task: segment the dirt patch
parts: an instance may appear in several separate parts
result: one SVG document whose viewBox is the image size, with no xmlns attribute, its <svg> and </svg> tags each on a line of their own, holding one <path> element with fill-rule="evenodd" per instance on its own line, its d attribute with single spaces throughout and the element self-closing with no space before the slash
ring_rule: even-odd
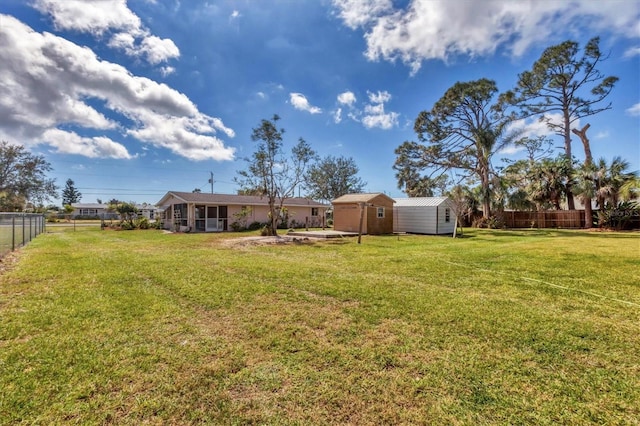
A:
<svg viewBox="0 0 640 426">
<path fill-rule="evenodd" d="M 225 239 L 222 244 L 227 247 L 238 248 L 267 245 L 308 244 L 312 244 L 319 240 L 315 238 L 287 236 L 284 236 L 264 236 L 246 237 L 230 239 Z"/>
<path fill-rule="evenodd" d="M 18 262 L 19 258 L 20 251 L 19 250 L 10 252 L 4 256 L 0 258 L 0 276 L 14 268 L 16 263 Z"/>
</svg>

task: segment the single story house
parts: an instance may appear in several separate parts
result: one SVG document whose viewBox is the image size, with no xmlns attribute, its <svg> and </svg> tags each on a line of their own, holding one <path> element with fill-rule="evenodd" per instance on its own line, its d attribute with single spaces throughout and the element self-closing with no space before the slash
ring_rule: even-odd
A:
<svg viewBox="0 0 640 426">
<path fill-rule="evenodd" d="M 103 218 L 107 215 L 113 213 L 112 211 L 108 211 L 109 206 L 108 204 L 92 203 L 72 203 L 70 207 L 73 207 L 72 217 L 88 217 L 95 218 L 93 217 Z M 113 216 L 116 217 L 117 213 Z"/>
<path fill-rule="evenodd" d="M 394 200 L 388 196 L 382 193 L 358 193 L 354 194 L 347 194 L 337 198 L 332 201 L 333 209 L 333 226 L 335 231 L 352 232 L 360 232 L 360 223 L 362 220 L 362 234 L 378 235 L 385 234 L 391 234 L 393 231 L 393 208 Z"/>
<path fill-rule="evenodd" d="M 455 230 L 455 214 L 452 201 L 447 197 L 415 197 L 411 198 L 396 198 L 394 208 L 394 232 L 401 232 L 421 234 L 431 234 L 435 235 L 448 234 L 452 234 Z"/>
<path fill-rule="evenodd" d="M 73 208 L 72 217 L 96 218 L 105 219 L 119 219 L 119 214 L 113 209 L 111 209 L 111 204 L 93 203 L 72 203 L 71 205 Z M 143 204 L 136 204 L 136 208 L 138 209 L 139 215 L 151 220 L 156 219 L 159 210 L 154 206 L 146 203 Z"/>
<path fill-rule="evenodd" d="M 219 232 L 237 228 L 242 229 L 254 222 L 269 223 L 269 211 L 268 198 L 264 196 L 198 193 L 169 191 L 156 205 L 164 211 L 164 228 L 184 231 L 207 232 Z M 306 198 L 293 197 L 285 199 L 283 206 L 285 210 L 280 214 L 290 227 L 300 226 L 320 227 L 325 225 L 325 213 L 329 206 Z"/>
</svg>

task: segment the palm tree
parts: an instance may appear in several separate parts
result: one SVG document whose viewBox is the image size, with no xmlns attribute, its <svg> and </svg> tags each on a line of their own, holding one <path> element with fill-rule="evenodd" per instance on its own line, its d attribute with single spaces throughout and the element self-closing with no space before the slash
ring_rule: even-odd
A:
<svg viewBox="0 0 640 426">
<path fill-rule="evenodd" d="M 620 196 L 623 201 L 629 201 L 634 200 L 640 197 L 640 177 L 638 176 L 638 172 L 632 172 L 636 175 L 623 184 L 620 189 Z"/>
<path fill-rule="evenodd" d="M 585 211 L 585 228 L 591 228 L 593 224 L 592 199 L 596 196 L 596 168 L 592 162 L 586 162 L 573 171 L 573 180 L 575 181 L 575 185 L 573 188 L 574 195 L 576 195 L 583 204 Z"/>
<path fill-rule="evenodd" d="M 622 189 L 625 184 L 637 178 L 637 172 L 628 172 L 629 162 L 619 157 L 615 157 L 609 166 L 604 158 L 599 159 L 596 166 L 595 177 L 595 194 L 599 208 L 603 208 L 606 203 L 617 205 L 620 198 Z"/>
<path fill-rule="evenodd" d="M 560 203 L 566 194 L 568 182 L 567 177 L 571 168 L 571 163 L 565 156 L 560 156 L 554 159 L 546 158 L 534 164 L 531 169 L 529 179 L 530 184 L 528 189 L 532 200 L 534 201 L 540 210 L 550 205 L 557 210 L 561 209 Z"/>
</svg>

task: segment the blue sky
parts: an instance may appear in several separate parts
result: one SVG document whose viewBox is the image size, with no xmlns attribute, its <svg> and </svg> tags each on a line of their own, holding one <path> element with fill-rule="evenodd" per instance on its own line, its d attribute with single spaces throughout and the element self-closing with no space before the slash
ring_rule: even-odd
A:
<svg viewBox="0 0 640 426">
<path fill-rule="evenodd" d="M 83 195 L 82 202 L 111 199 L 155 203 L 169 190 L 210 192 L 209 173 L 214 172 L 214 193 L 236 193 L 234 178 L 256 146 L 250 137 L 253 128 L 278 113 L 288 148 L 302 137 L 321 155 L 353 157 L 369 192 L 384 192 L 393 197 L 402 196 L 394 176 L 395 148 L 407 140 L 416 140 L 412 124 L 420 111 L 429 109 L 455 82 L 493 78 L 502 92 L 513 87 L 520 72 L 530 69 L 545 47 L 570 39 L 584 45 L 591 37 L 601 36 L 600 48 L 611 55 L 599 68 L 604 74 L 621 78 L 608 100 L 612 102 L 612 110 L 581 120 L 580 125 L 588 124 L 594 158 L 621 156 L 630 162 L 632 171 L 640 169 L 640 1 L 588 1 L 354 0 L 2 0 L 0 10 L 0 139 L 24 145 L 47 158 L 60 188 L 71 177 Z M 547 130 L 534 122 L 524 123 L 532 134 L 544 134 Z M 574 135 L 573 154 L 582 159 L 582 143 Z M 523 154 L 507 148 L 498 158 L 518 158 Z"/>
</svg>

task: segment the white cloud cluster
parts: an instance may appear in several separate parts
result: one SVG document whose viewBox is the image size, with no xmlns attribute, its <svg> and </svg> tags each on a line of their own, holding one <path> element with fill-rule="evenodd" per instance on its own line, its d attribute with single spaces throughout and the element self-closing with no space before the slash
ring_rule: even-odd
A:
<svg viewBox="0 0 640 426">
<path fill-rule="evenodd" d="M 609 0 L 604 8 L 602 3 L 590 0 L 578 0 L 569 2 L 529 0 L 513 1 L 489 1 L 411 0 L 404 9 L 395 9 L 391 0 L 332 0 L 338 15 L 349 28 L 364 28 L 367 45 L 366 57 L 371 60 L 401 61 L 410 67 L 412 73 L 416 73 L 424 60 L 433 59 L 447 60 L 450 56 L 461 55 L 476 56 L 493 54 L 499 46 L 504 46 L 515 55 L 521 55 L 533 44 L 547 40 L 559 29 L 574 29 L 579 21 L 588 21 L 592 32 L 596 34 L 600 31 L 614 32 L 627 37 L 640 37 L 640 1 Z"/>
<path fill-rule="evenodd" d="M 108 32 L 113 34 L 108 43 L 110 47 L 120 49 L 130 56 L 143 58 L 153 66 L 180 56 L 180 51 L 173 41 L 169 39 L 162 39 L 150 33 L 148 29 L 143 26 L 139 17 L 128 8 L 126 0 L 36 0 L 33 5 L 37 10 L 50 16 L 56 28 L 60 30 L 71 30 L 89 33 L 95 36 L 101 36 Z"/>
<path fill-rule="evenodd" d="M 221 132 L 230 137 L 234 136 L 233 130 L 225 127 L 221 120 L 204 114 L 183 94 L 165 85 L 146 78 L 131 75 L 128 70 L 120 65 L 100 60 L 91 50 L 49 33 L 39 33 L 11 16 L 0 15 L 0 77 L 0 138 L 27 144 L 47 143 L 61 152 L 95 157 L 132 158 L 125 145 L 108 138 L 105 133 L 117 131 L 149 144 L 169 149 L 179 155 L 196 160 L 210 159 L 231 160 L 235 150 L 226 146 L 214 133 Z M 93 137 L 81 137 L 71 130 L 75 127 L 86 129 L 100 135 Z"/>
<path fill-rule="evenodd" d="M 321 108 L 311 105 L 307 99 L 306 96 L 300 93 L 290 93 L 290 102 L 294 107 L 294 108 L 302 111 L 306 111 L 312 114 L 318 114 L 322 112 Z"/>
<path fill-rule="evenodd" d="M 548 122 L 561 127 L 563 121 L 562 113 L 552 113 L 545 116 L 546 120 L 539 119 L 529 120 L 520 119 L 509 124 L 506 130 L 506 135 L 517 135 L 517 139 L 527 137 L 532 139 L 545 136 L 551 138 L 555 135 L 555 131 L 549 128 Z M 499 151 L 502 154 L 511 155 L 523 150 L 525 148 L 509 145 Z M 581 128 L 580 121 L 579 119 L 572 123 L 572 128 Z"/>
<path fill-rule="evenodd" d="M 351 106 L 356 102 L 356 97 L 354 93 L 350 91 L 346 91 L 338 95 L 337 98 L 338 103 L 342 105 Z"/>
<path fill-rule="evenodd" d="M 384 104 L 391 99 L 391 95 L 386 91 L 378 92 L 376 93 L 368 92 L 369 98 L 369 103 L 364 106 L 364 114 L 362 120 L 363 125 L 367 128 L 378 128 L 387 130 L 393 127 L 397 126 L 399 113 L 393 112 L 385 112 Z"/>
<path fill-rule="evenodd" d="M 363 109 L 359 109 L 356 104 L 357 99 L 354 93 L 350 91 L 346 91 L 337 96 L 337 100 L 339 107 L 333 111 L 334 122 L 337 124 L 342 121 L 343 107 L 348 107 L 348 117 L 357 122 L 361 122 L 367 129 L 378 128 L 388 130 L 398 125 L 399 114 L 395 112 L 385 112 L 385 103 L 389 102 L 392 97 L 388 91 L 367 92 L 369 102 L 364 104 Z"/>
<path fill-rule="evenodd" d="M 636 103 L 625 111 L 628 115 L 633 116 L 640 116 L 640 103 Z"/>
</svg>

